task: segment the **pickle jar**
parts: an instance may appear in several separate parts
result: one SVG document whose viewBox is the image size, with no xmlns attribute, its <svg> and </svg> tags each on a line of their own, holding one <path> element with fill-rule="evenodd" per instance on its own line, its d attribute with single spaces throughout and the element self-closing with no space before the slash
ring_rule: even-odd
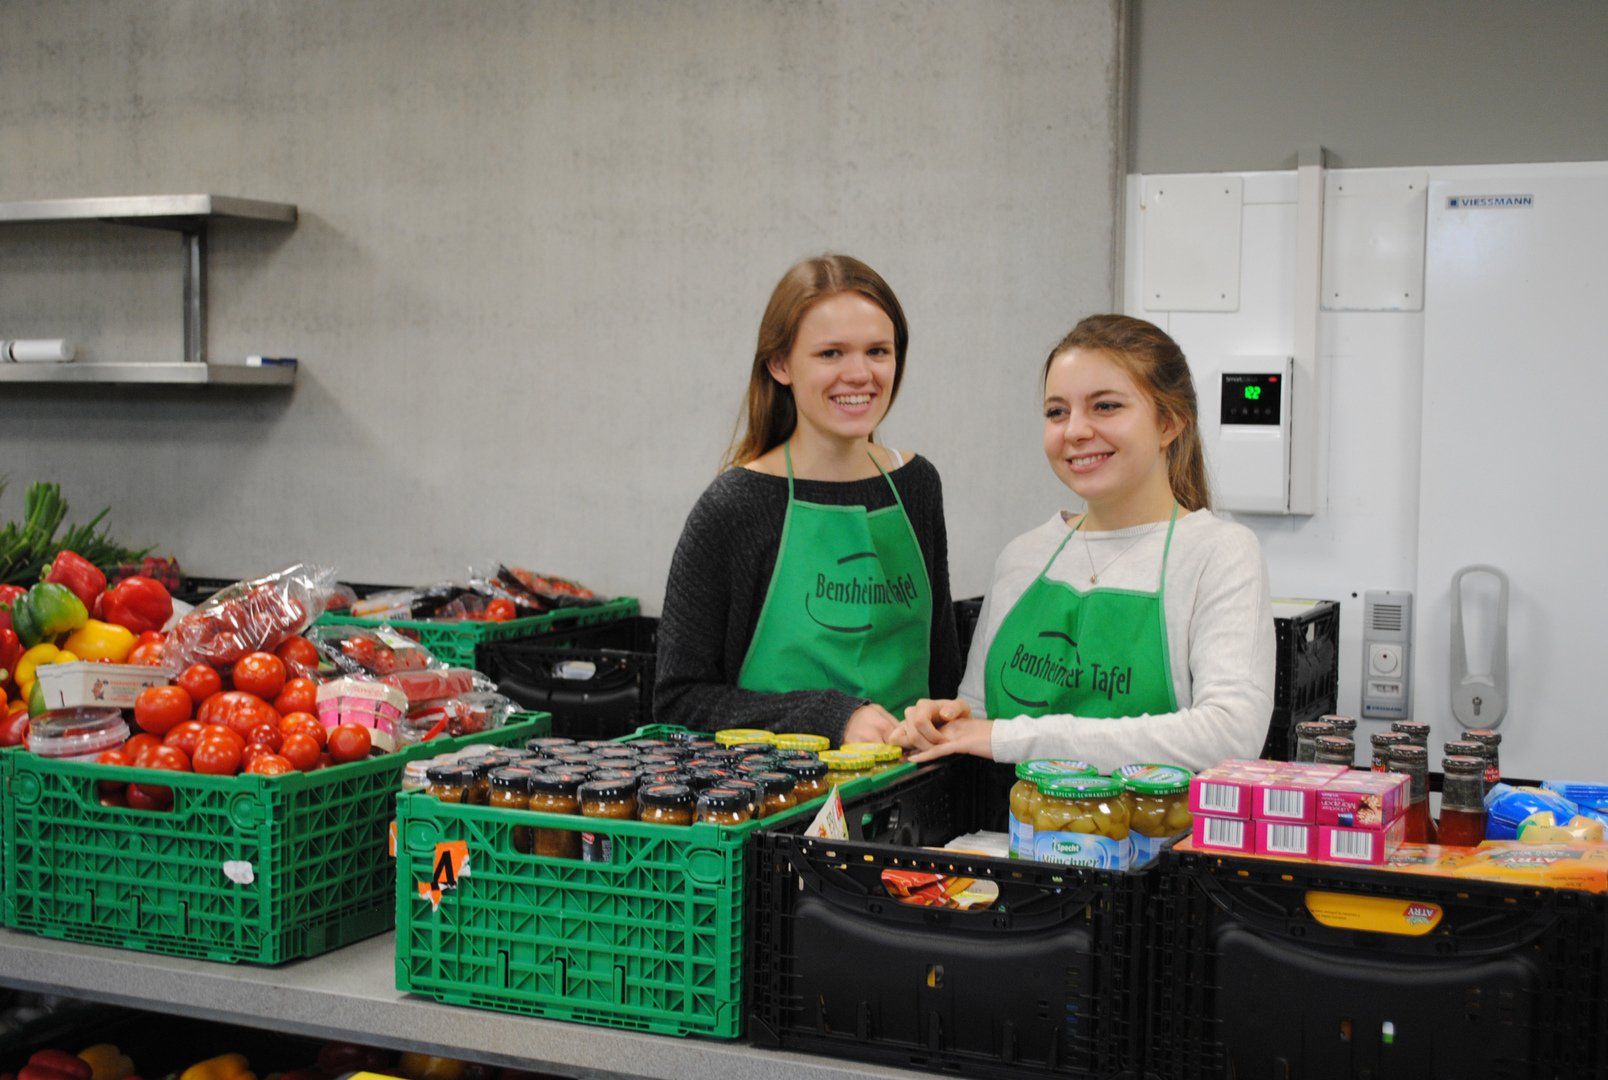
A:
<svg viewBox="0 0 1608 1080">
<path fill-rule="evenodd" d="M 726 729 L 715 733 L 714 740 L 719 747 L 735 747 L 747 744 L 769 747 L 775 742 L 773 732 L 761 729 Z"/>
<path fill-rule="evenodd" d="M 594 777 L 579 788 L 581 813 L 584 818 L 611 821 L 634 821 L 637 815 L 635 783 L 617 779 L 598 779 Z M 613 837 L 609 833 L 583 830 L 581 836 L 581 858 L 586 861 L 601 862 L 613 862 Z"/>
<path fill-rule="evenodd" d="M 750 777 L 751 781 L 762 786 L 762 798 L 759 816 L 764 818 L 793 809 L 799 804 L 795 794 L 796 780 L 790 773 L 779 771 L 769 771 L 754 774 Z"/>
<path fill-rule="evenodd" d="M 829 788 L 849 783 L 867 776 L 875 763 L 872 757 L 868 754 L 839 749 L 820 752 L 819 758 L 828 765 L 828 774 L 825 782 Z"/>
<path fill-rule="evenodd" d="M 732 826 L 745 824 L 752 820 L 748 797 L 740 791 L 724 787 L 712 787 L 700 793 L 697 799 L 696 820 L 701 823 Z"/>
<path fill-rule="evenodd" d="M 796 733 L 777 734 L 774 739 L 774 746 L 781 751 L 805 751 L 817 753 L 830 748 L 831 744 L 829 739 L 820 735 Z"/>
<path fill-rule="evenodd" d="M 817 758 L 812 757 L 808 759 L 785 759 L 780 766 L 780 770 L 795 777 L 794 795 L 798 803 L 802 804 L 824 796 L 829 790 L 826 783 L 827 766 Z"/>
<path fill-rule="evenodd" d="M 1123 781 L 1110 777 L 1057 777 L 1039 782 L 1039 798 L 1034 817 L 1033 856 L 1037 861 L 1109 869 L 1126 869 L 1133 862 L 1129 812 L 1122 799 Z"/>
<path fill-rule="evenodd" d="M 1034 807 L 1037 799 L 1037 780 L 1044 777 L 1063 776 L 1097 776 L 1095 767 L 1085 762 L 1067 759 L 1035 759 L 1019 763 L 1014 771 L 1019 781 L 1010 789 L 1008 818 L 1009 838 L 1009 856 L 1013 858 L 1031 858 Z"/>
<path fill-rule="evenodd" d="M 503 766 L 492 770 L 489 776 L 489 805 L 494 808 L 505 809 L 528 810 L 530 806 L 530 792 L 534 771 L 524 766 Z M 513 830 L 512 841 L 515 851 L 528 855 L 533 849 L 531 828 L 517 825 Z"/>
<path fill-rule="evenodd" d="M 691 788 L 681 784 L 654 784 L 642 788 L 638 796 L 640 820 L 647 823 L 682 826 L 688 826 L 693 823 L 695 814 L 695 800 Z"/>
<path fill-rule="evenodd" d="M 529 809 L 554 814 L 578 815 L 580 811 L 579 788 L 586 779 L 584 774 L 560 769 L 536 773 L 531 779 Z M 533 832 L 533 851 L 537 856 L 574 859 L 580 857 L 580 831 L 570 829 L 536 828 Z"/>
<path fill-rule="evenodd" d="M 456 764 L 438 764 L 430 767 L 427 771 L 427 790 L 429 794 L 444 803 L 462 804 L 468 800 L 469 791 L 474 778 L 472 769 Z"/>
<path fill-rule="evenodd" d="M 1131 764 L 1114 770 L 1112 775 L 1122 781 L 1124 788 L 1122 799 L 1127 805 L 1134 866 L 1148 862 L 1160 853 L 1167 841 L 1189 831 L 1193 820 L 1189 807 L 1189 787 L 1194 774 L 1181 766 L 1154 764 Z"/>
</svg>

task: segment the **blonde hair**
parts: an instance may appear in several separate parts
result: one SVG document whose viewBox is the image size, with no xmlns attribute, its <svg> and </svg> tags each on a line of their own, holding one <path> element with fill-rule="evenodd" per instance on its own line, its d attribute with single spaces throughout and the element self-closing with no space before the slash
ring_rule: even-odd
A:
<svg viewBox="0 0 1608 1080">
<path fill-rule="evenodd" d="M 1045 362 L 1041 382 L 1047 379 L 1050 367 L 1056 358 L 1074 347 L 1100 351 L 1130 375 L 1155 405 L 1160 419 L 1178 424 L 1179 432 L 1165 450 L 1169 483 L 1174 497 L 1186 511 L 1210 509 L 1211 499 L 1199 429 L 1197 396 L 1185 356 L 1173 338 L 1149 321 L 1118 314 L 1099 314 L 1082 319 L 1051 352 Z"/>
<path fill-rule="evenodd" d="M 722 469 L 744 465 L 789 439 L 797 424 L 797 413 L 791 390 L 776 381 L 770 370 L 770 364 L 791 354 L 799 327 L 808 310 L 821 301 L 845 292 L 860 293 L 880 308 L 889 316 L 894 328 L 895 371 L 889 394 L 890 409 L 901 383 L 908 342 L 907 324 L 897 297 L 879 274 L 863 262 L 846 255 L 828 254 L 799 261 L 785 273 L 771 294 L 760 325 L 743 416 L 738 421 L 747 425 L 728 448 Z"/>
</svg>

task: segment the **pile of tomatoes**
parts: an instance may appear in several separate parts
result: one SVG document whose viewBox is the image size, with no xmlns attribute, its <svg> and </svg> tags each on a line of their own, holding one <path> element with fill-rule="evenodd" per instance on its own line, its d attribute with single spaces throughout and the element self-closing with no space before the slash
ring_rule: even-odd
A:
<svg viewBox="0 0 1608 1080">
<path fill-rule="evenodd" d="M 369 729 L 351 723 L 327 729 L 315 715 L 317 684 L 301 672 L 317 670 L 317 651 L 306 639 L 295 636 L 271 652 L 253 652 L 239 659 L 227 672 L 229 688 L 225 689 L 225 673 L 202 662 L 189 667 L 171 684 L 142 690 L 133 709 L 137 732 L 120 748 L 103 752 L 96 760 L 105 764 L 222 776 L 244 774 L 272 776 L 361 760 L 369 756 L 372 747 Z M 172 806 L 172 789 L 154 784 L 100 782 L 102 804 L 164 811 Z"/>
</svg>

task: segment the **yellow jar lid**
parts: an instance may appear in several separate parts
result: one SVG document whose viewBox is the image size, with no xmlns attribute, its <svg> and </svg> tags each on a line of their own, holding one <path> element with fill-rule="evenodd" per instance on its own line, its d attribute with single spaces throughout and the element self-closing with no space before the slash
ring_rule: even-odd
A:
<svg viewBox="0 0 1608 1080">
<path fill-rule="evenodd" d="M 882 763 L 902 760 L 903 752 L 900 748 L 887 743 L 873 742 L 858 742 L 844 745 L 842 749 L 847 751 L 869 755 L 874 763 Z"/>
<path fill-rule="evenodd" d="M 787 750 L 798 750 L 819 752 L 830 749 L 831 743 L 829 739 L 819 735 L 796 733 L 775 735 L 774 744 L 778 749 Z"/>
<path fill-rule="evenodd" d="M 715 732 L 715 740 L 718 746 L 727 747 L 753 743 L 773 744 L 775 739 L 774 733 L 761 729 L 726 729 Z"/>
<path fill-rule="evenodd" d="M 820 760 L 827 765 L 830 771 L 837 772 L 862 771 L 871 769 L 876 763 L 870 755 L 845 749 L 821 751 L 819 755 Z"/>
</svg>

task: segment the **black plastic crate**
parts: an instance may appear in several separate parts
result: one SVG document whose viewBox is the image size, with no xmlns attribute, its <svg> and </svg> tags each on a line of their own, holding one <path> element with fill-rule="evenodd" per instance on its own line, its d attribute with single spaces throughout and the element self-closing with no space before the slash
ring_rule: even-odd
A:
<svg viewBox="0 0 1608 1080">
<path fill-rule="evenodd" d="M 971 643 L 978 623 L 984 598 L 976 597 L 953 601 L 960 656 L 963 664 L 968 657 Z"/>
<path fill-rule="evenodd" d="M 1007 768 L 968 760 L 915 778 L 881 796 L 899 805 L 891 821 L 875 819 L 874 800 L 858 811 L 869 834 L 880 831 L 900 843 L 821 840 L 777 831 L 760 836 L 756 863 L 749 1037 L 759 1045 L 978 1077 L 1124 1077 L 1138 1074 L 1143 1047 L 1141 883 L 1145 876 L 921 849 L 970 831 L 1004 825 Z M 925 871 L 991 879 L 1000 887 L 999 899 L 984 910 L 964 911 L 909 906 L 892 897 L 881 882 L 886 869 Z"/>
<path fill-rule="evenodd" d="M 186 575 L 182 580 L 181 587 L 172 594 L 174 599 L 197 607 L 219 591 L 244 579 L 240 578 L 200 577 Z M 404 586 L 380 584 L 341 582 L 354 590 L 360 600 L 375 593 L 397 589 Z M 265 570 L 260 573 L 270 572 Z"/>
<path fill-rule="evenodd" d="M 658 619 L 640 616 L 592 627 L 560 630 L 511 641 L 482 643 L 476 658 L 481 670 L 498 683 L 500 691 L 524 707 L 553 713 L 553 734 L 582 739 L 607 739 L 627 735 L 652 722 Z"/>
<path fill-rule="evenodd" d="M 1275 711 L 1306 718 L 1316 704 L 1331 702 L 1326 711 L 1333 711 L 1338 685 L 1340 605 L 1333 601 L 1314 601 L 1310 609 L 1297 616 L 1275 618 L 1276 654 L 1276 679 L 1273 704 Z"/>
<path fill-rule="evenodd" d="M 1305 711 L 1292 713 L 1286 710 L 1275 709 L 1271 717 L 1261 757 L 1272 760 L 1293 760 L 1296 744 L 1294 729 L 1296 724 L 1309 720 L 1313 720 L 1337 711 L 1337 695 L 1331 695 L 1312 703 Z M 1361 759 L 1365 763 L 1372 759 L 1365 756 Z"/>
<path fill-rule="evenodd" d="M 1174 852 L 1167 857 L 1151 907 L 1148 1067 L 1155 1075 L 1188 1079 L 1207 1077 L 1503 1078 L 1601 1077 L 1608 1073 L 1608 906 L 1602 896 L 1569 891 L 1280 861 Z M 1414 919 L 1434 929 L 1416 936 L 1326 925 L 1311 914 L 1308 897 L 1314 891 L 1383 902 L 1401 926 Z"/>
</svg>

